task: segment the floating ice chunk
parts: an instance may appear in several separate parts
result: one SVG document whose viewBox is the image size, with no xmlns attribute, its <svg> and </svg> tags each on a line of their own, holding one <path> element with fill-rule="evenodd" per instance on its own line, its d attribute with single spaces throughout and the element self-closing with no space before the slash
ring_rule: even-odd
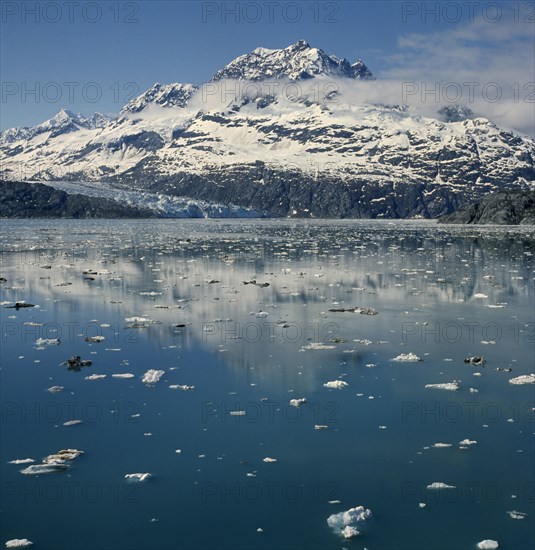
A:
<svg viewBox="0 0 535 550">
<path fill-rule="evenodd" d="M 291 399 L 289 403 L 290 405 L 295 407 L 299 407 L 303 405 L 307 402 L 306 398 L 297 398 L 295 399 Z"/>
<path fill-rule="evenodd" d="M 360 535 L 360 532 L 354 527 L 350 526 L 346 526 L 341 532 L 342 536 L 346 539 L 350 539 L 356 537 Z"/>
<path fill-rule="evenodd" d="M 460 387 L 458 383 L 456 382 L 451 382 L 449 383 L 427 384 L 426 383 L 425 388 L 438 389 L 440 389 L 450 391 L 457 391 Z"/>
<path fill-rule="evenodd" d="M 531 374 L 527 375 L 523 375 L 510 379 L 509 382 L 510 384 L 514 385 L 535 384 L 535 374 Z"/>
<path fill-rule="evenodd" d="M 324 430 L 328 429 L 328 426 L 326 425 L 320 425 L 316 424 L 314 427 L 315 430 Z"/>
<path fill-rule="evenodd" d="M 452 447 L 452 444 L 444 443 L 436 443 L 431 446 L 434 448 L 447 448 Z"/>
<path fill-rule="evenodd" d="M 179 449 L 175 450 L 176 455 L 177 454 L 181 454 L 182 453 L 181 449 Z"/>
<path fill-rule="evenodd" d="M 263 460 L 263 462 L 268 463 L 273 463 L 277 462 L 277 460 L 276 458 L 266 457 Z"/>
<path fill-rule="evenodd" d="M 72 426 L 77 425 L 82 423 L 82 420 L 75 419 L 73 420 L 67 421 L 63 423 L 63 426 Z"/>
<path fill-rule="evenodd" d="M 35 461 L 36 460 L 29 458 L 25 458 L 27 459 L 17 459 L 7 462 L 10 464 L 23 464 L 34 463 Z"/>
<path fill-rule="evenodd" d="M 132 317 L 128 318 L 124 318 L 127 323 L 142 323 L 151 322 L 151 319 L 142 317 Z"/>
<path fill-rule="evenodd" d="M 179 389 L 185 391 L 191 391 L 195 389 L 195 387 L 193 384 L 192 386 L 186 385 L 170 385 L 169 388 L 172 389 Z"/>
<path fill-rule="evenodd" d="M 426 489 L 433 490 L 450 489 L 454 489 L 457 487 L 441 482 L 434 482 L 426 487 L 428 488 Z"/>
<path fill-rule="evenodd" d="M 465 439 L 461 441 L 460 440 L 459 444 L 464 446 L 473 445 L 477 444 L 477 441 L 473 440 Z"/>
<path fill-rule="evenodd" d="M 488 295 L 481 293 L 476 293 L 475 295 L 474 293 L 474 298 L 479 299 L 484 299 L 488 298 Z"/>
<path fill-rule="evenodd" d="M 104 341 L 106 337 L 98 335 L 97 336 L 93 336 L 87 337 L 85 339 L 86 342 L 93 343 L 99 343 Z"/>
<path fill-rule="evenodd" d="M 148 480 L 151 476 L 151 474 L 147 472 L 148 473 L 137 473 L 127 474 L 125 475 L 125 479 L 134 481 L 138 482 L 142 482 Z"/>
<path fill-rule="evenodd" d="M 61 464 L 47 464 L 31 465 L 24 469 L 19 472 L 25 475 L 37 475 L 54 473 L 61 472 L 67 469 L 69 466 L 65 464 Z"/>
<path fill-rule="evenodd" d="M 507 511 L 507 513 L 510 517 L 511 518 L 517 520 L 522 520 L 526 518 L 527 516 L 527 514 L 522 512 L 519 512 L 514 510 L 512 511 Z"/>
<path fill-rule="evenodd" d="M 14 539 L 10 540 L 5 543 L 6 548 L 25 548 L 30 546 L 33 545 L 33 542 L 25 538 L 23 539 Z"/>
<path fill-rule="evenodd" d="M 469 390 L 469 392 L 473 394 L 478 393 L 479 393 L 479 390 L 475 388 L 470 387 Z"/>
<path fill-rule="evenodd" d="M 90 381 L 99 380 L 107 378 L 107 375 L 105 374 L 91 374 L 93 375 L 86 376 L 85 379 Z"/>
<path fill-rule="evenodd" d="M 339 500 L 330 500 L 329 499 L 328 504 L 339 504 L 342 502 Z"/>
<path fill-rule="evenodd" d="M 130 373 L 118 373 L 116 374 L 112 374 L 112 378 L 127 379 L 134 378 L 134 374 Z"/>
<path fill-rule="evenodd" d="M 327 518 L 327 522 L 330 527 L 338 531 L 343 537 L 344 535 L 345 527 L 358 523 L 364 522 L 372 516 L 372 512 L 363 506 L 359 506 L 350 509 L 344 512 L 333 514 Z"/>
<path fill-rule="evenodd" d="M 328 345 L 323 343 L 317 342 L 313 342 L 301 347 L 302 350 L 329 350 L 336 349 L 336 346 L 332 345 Z"/>
<path fill-rule="evenodd" d="M 498 542 L 494 540 L 488 539 L 482 541 L 477 544 L 477 548 L 480 550 L 494 550 L 498 548 L 499 546 Z"/>
<path fill-rule="evenodd" d="M 392 361 L 403 362 L 417 362 L 422 361 L 422 359 L 414 353 L 411 352 L 407 354 L 401 354 L 396 357 L 392 359 Z"/>
<path fill-rule="evenodd" d="M 38 338 L 35 342 L 36 346 L 41 347 L 53 345 L 59 345 L 60 343 L 60 339 L 56 338 L 47 339 L 45 338 Z"/>
<path fill-rule="evenodd" d="M 336 380 L 334 381 L 330 381 L 322 385 L 324 386 L 324 387 L 332 389 L 342 389 L 348 386 L 348 383 L 344 381 L 340 380 Z"/>
<path fill-rule="evenodd" d="M 420 509 L 422 509 L 426 507 L 427 506 L 426 503 L 422 502 L 421 501 L 418 505 Z"/>
<path fill-rule="evenodd" d="M 474 356 L 470 357 L 466 357 L 463 362 L 467 364 L 479 365 L 483 365 L 487 362 L 486 361 L 484 356 Z"/>
<path fill-rule="evenodd" d="M 264 532 L 262 528 L 259 528 L 255 531 L 258 533 L 262 533 Z"/>
<path fill-rule="evenodd" d="M 162 370 L 148 369 L 150 370 L 146 371 L 144 375 L 143 374 L 142 382 L 148 385 L 151 385 L 156 384 L 165 373 L 166 372 Z"/>
<path fill-rule="evenodd" d="M 47 389 L 47 391 L 51 393 L 58 393 L 64 390 L 64 387 L 62 386 L 53 386 Z"/>
<path fill-rule="evenodd" d="M 246 416 L 246 411 L 244 410 L 237 410 L 235 411 L 230 411 L 229 414 L 231 416 Z"/>
<path fill-rule="evenodd" d="M 71 461 L 77 458 L 85 452 L 75 449 L 64 449 L 66 450 L 61 450 L 54 454 L 49 455 L 43 459 L 43 463 L 48 464 L 62 464 L 67 461 Z"/>
</svg>

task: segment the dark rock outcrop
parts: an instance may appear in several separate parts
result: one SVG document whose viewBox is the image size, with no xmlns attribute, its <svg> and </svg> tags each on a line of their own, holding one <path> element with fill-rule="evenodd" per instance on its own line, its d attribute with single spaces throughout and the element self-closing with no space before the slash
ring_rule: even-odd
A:
<svg viewBox="0 0 535 550">
<path fill-rule="evenodd" d="M 439 219 L 439 223 L 452 224 L 488 224 L 511 225 L 535 225 L 535 191 L 510 191 L 512 192 L 493 193 L 466 208 L 444 216 Z"/>
<path fill-rule="evenodd" d="M 110 199 L 85 196 L 80 194 L 70 194 L 39 183 L 15 182 L 0 181 L 0 217 L 11 218 L 135 218 L 154 217 L 153 211 L 146 209 L 124 205 Z"/>
</svg>

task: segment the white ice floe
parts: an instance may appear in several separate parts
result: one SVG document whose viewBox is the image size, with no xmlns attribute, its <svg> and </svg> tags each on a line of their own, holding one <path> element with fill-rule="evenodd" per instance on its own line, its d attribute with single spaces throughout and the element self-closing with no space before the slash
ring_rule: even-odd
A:
<svg viewBox="0 0 535 550">
<path fill-rule="evenodd" d="M 330 381 L 322 385 L 325 386 L 323 387 L 334 389 L 342 389 L 348 386 L 348 383 L 344 381 L 340 380 L 333 380 L 335 381 Z"/>
<path fill-rule="evenodd" d="M 6 542 L 5 544 L 6 548 L 25 548 L 30 546 L 33 545 L 33 542 L 25 538 L 23 539 L 12 539 Z"/>
<path fill-rule="evenodd" d="M 137 473 L 127 474 L 125 475 L 125 479 L 129 480 L 142 482 L 145 481 L 151 477 L 151 474 L 147 472 L 148 473 Z"/>
<path fill-rule="evenodd" d="M 35 342 L 36 346 L 41 347 L 54 345 L 58 345 L 60 344 L 60 340 L 56 338 L 48 339 L 42 338 L 38 338 Z"/>
<path fill-rule="evenodd" d="M 498 548 L 499 546 L 498 542 L 494 540 L 488 539 L 482 541 L 477 544 L 477 548 L 480 550 L 494 550 Z"/>
<path fill-rule="evenodd" d="M 174 390 L 179 389 L 185 391 L 191 391 L 195 389 L 195 386 L 183 385 L 170 385 L 169 388 Z"/>
<path fill-rule="evenodd" d="M 485 299 L 489 296 L 483 293 L 475 293 L 474 296 L 474 298 L 479 299 Z"/>
<path fill-rule="evenodd" d="M 510 384 L 514 385 L 535 384 L 535 374 L 531 374 L 527 375 L 523 375 L 510 379 L 509 382 Z"/>
<path fill-rule="evenodd" d="M 129 379 L 134 378 L 134 374 L 130 373 L 119 373 L 115 374 L 112 374 L 112 378 L 127 379 Z"/>
<path fill-rule="evenodd" d="M 328 426 L 326 425 L 320 425 L 316 424 L 314 427 L 315 430 L 324 430 L 328 429 Z"/>
<path fill-rule="evenodd" d="M 263 460 L 263 462 L 268 463 L 273 463 L 277 462 L 277 460 L 276 458 L 266 457 Z"/>
<path fill-rule="evenodd" d="M 459 444 L 464 446 L 473 445 L 477 444 L 477 441 L 473 440 L 465 439 L 461 441 L 460 440 Z"/>
<path fill-rule="evenodd" d="M 289 403 L 290 405 L 295 407 L 299 407 L 307 402 L 306 398 L 298 398 L 294 399 L 291 399 Z"/>
<path fill-rule="evenodd" d="M 434 448 L 447 448 L 452 447 L 452 444 L 446 443 L 435 443 L 431 446 Z"/>
<path fill-rule="evenodd" d="M 407 354 L 401 354 L 396 357 L 392 359 L 392 361 L 401 362 L 417 362 L 422 361 L 422 359 L 414 353 L 411 352 Z"/>
<path fill-rule="evenodd" d="M 421 502 L 418 504 L 419 508 L 423 509 L 424 508 L 428 505 L 427 504 L 423 502 Z"/>
<path fill-rule="evenodd" d="M 82 420 L 76 419 L 68 421 L 67 421 L 63 423 L 63 426 L 72 426 L 77 425 L 82 423 Z"/>
<path fill-rule="evenodd" d="M 329 350 L 336 349 L 336 346 L 316 342 L 314 343 L 310 343 L 306 345 L 301 348 L 303 350 Z"/>
<path fill-rule="evenodd" d="M 17 459 L 7 462 L 10 464 L 23 464 L 34 463 L 35 461 L 36 460 L 29 458 L 25 458 L 27 459 Z"/>
<path fill-rule="evenodd" d="M 93 375 L 86 376 L 85 379 L 90 381 L 99 380 L 107 378 L 107 375 L 105 374 L 91 374 Z"/>
<path fill-rule="evenodd" d="M 446 390 L 451 391 L 457 391 L 460 387 L 458 383 L 456 382 L 449 382 L 449 383 L 427 384 L 426 383 L 425 388 L 438 389 Z"/>
<path fill-rule="evenodd" d="M 360 532 L 354 527 L 347 525 L 341 532 L 342 536 L 346 539 L 350 539 L 356 537 L 360 535 Z"/>
<path fill-rule="evenodd" d="M 246 416 L 246 411 L 244 410 L 237 410 L 235 411 L 230 411 L 229 414 L 231 416 Z"/>
<path fill-rule="evenodd" d="M 104 341 L 106 337 L 99 335 L 95 336 L 92 336 L 84 338 L 86 342 L 93 343 L 99 343 Z"/>
<path fill-rule="evenodd" d="M 507 511 L 507 513 L 510 517 L 511 518 L 517 520 L 522 520 L 526 518 L 527 516 L 527 514 L 525 513 L 513 510 L 514 511 Z"/>
<path fill-rule="evenodd" d="M 138 323 L 151 322 L 151 319 L 143 317 L 139 317 L 135 316 L 136 317 L 125 318 L 125 321 L 129 323 Z"/>
<path fill-rule="evenodd" d="M 43 463 L 50 464 L 62 464 L 68 461 L 71 461 L 77 458 L 85 452 L 75 449 L 64 449 L 66 450 L 61 450 L 56 453 L 49 455 L 43 459 Z"/>
<path fill-rule="evenodd" d="M 441 482 L 434 482 L 426 487 L 430 490 L 451 489 L 455 489 L 457 487 Z"/>
<path fill-rule="evenodd" d="M 328 525 L 344 538 L 352 538 L 360 534 L 357 529 L 353 527 L 356 524 L 363 523 L 372 516 L 371 510 L 366 508 L 363 506 L 357 506 L 346 511 L 330 515 L 327 520 Z M 347 527 L 352 527 L 348 531 Z"/>
<path fill-rule="evenodd" d="M 24 469 L 20 471 L 21 474 L 28 475 L 38 475 L 54 473 L 61 472 L 67 469 L 69 465 L 57 463 L 59 464 L 45 464 L 31 465 Z"/>
<path fill-rule="evenodd" d="M 62 386 L 53 386 L 47 389 L 47 391 L 51 393 L 58 393 L 64 390 L 64 387 Z"/>
<path fill-rule="evenodd" d="M 148 385 L 151 385 L 156 384 L 165 373 L 166 372 L 162 370 L 148 369 L 150 370 L 146 371 L 144 375 L 143 374 L 142 382 Z"/>
</svg>

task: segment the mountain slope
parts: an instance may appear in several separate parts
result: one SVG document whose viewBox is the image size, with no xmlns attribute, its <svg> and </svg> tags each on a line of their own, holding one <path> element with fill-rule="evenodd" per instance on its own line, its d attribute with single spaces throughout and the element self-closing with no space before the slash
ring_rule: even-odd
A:
<svg viewBox="0 0 535 550">
<path fill-rule="evenodd" d="M 278 51 L 260 48 L 229 63 L 208 83 L 199 87 L 188 84 L 155 85 L 124 107 L 117 118 L 92 123 L 67 111 L 32 129 L 9 129 L 0 136 L 0 163 L 5 180 L 105 182 L 145 193 L 150 192 L 248 208 L 267 215 L 351 217 L 436 217 L 462 207 L 493 191 L 535 186 L 535 143 L 532 139 L 501 128 L 461 106 L 437 107 L 436 118 L 423 117 L 405 106 L 375 104 L 356 99 L 363 86 L 374 86 L 373 76 L 362 62 L 351 65 L 302 41 Z"/>
</svg>

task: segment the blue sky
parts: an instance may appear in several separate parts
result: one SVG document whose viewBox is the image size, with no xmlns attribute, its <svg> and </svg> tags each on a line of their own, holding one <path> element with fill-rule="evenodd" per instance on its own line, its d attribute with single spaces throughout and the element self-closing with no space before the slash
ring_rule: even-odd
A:
<svg viewBox="0 0 535 550">
<path fill-rule="evenodd" d="M 254 2 L 154 1 L 150 2 L 82 1 L 72 2 L 2 2 L 1 26 L 1 128 L 36 124 L 52 116 L 62 107 L 87 115 L 93 112 L 116 113 L 132 95 L 138 95 L 155 82 L 204 82 L 232 59 L 257 47 L 280 48 L 304 38 L 312 45 L 351 61 L 361 57 L 374 73 L 383 78 L 429 79 L 431 71 L 441 78 L 454 78 L 468 63 L 470 74 L 480 69 L 488 72 L 476 78 L 494 78 L 503 61 L 495 55 L 500 51 L 524 57 L 506 68 L 505 84 L 518 85 L 519 93 L 529 96 L 529 88 L 522 92 L 522 86 L 533 79 L 533 26 L 526 2 L 481 2 L 470 8 L 466 2 L 369 2 L 333 1 L 287 2 L 283 0 Z M 520 121 L 526 116 L 520 111 L 517 116 Z"/>
</svg>

